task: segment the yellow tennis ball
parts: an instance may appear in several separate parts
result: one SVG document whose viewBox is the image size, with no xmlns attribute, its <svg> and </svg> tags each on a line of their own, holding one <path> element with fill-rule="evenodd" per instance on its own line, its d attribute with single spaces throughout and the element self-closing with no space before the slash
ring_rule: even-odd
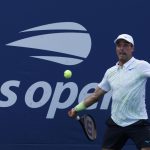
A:
<svg viewBox="0 0 150 150">
<path fill-rule="evenodd" d="M 72 74 L 73 73 L 69 70 L 65 70 L 67 71 L 64 71 L 64 77 L 68 79 L 69 78 L 71 78 Z"/>
</svg>

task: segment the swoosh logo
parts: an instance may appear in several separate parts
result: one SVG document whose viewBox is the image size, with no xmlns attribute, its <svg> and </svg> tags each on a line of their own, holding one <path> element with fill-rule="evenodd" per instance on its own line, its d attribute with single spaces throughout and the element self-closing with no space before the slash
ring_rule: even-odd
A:
<svg viewBox="0 0 150 150">
<path fill-rule="evenodd" d="M 59 23 L 54 23 L 40 26 L 28 29 L 20 32 L 21 33 L 27 32 L 44 31 L 55 31 L 55 33 L 49 33 L 32 36 L 22 39 L 6 44 L 7 46 L 11 46 L 28 48 L 37 49 L 43 51 L 56 52 L 56 56 L 29 56 L 38 59 L 46 60 L 65 65 L 75 65 L 80 63 L 87 58 L 91 50 L 91 39 L 90 35 L 85 28 L 81 25 L 77 23 L 73 22 L 61 22 Z M 59 56 L 62 54 L 68 55 L 65 57 Z"/>
<path fill-rule="evenodd" d="M 136 68 L 129 68 L 128 70 L 130 71 Z"/>
</svg>

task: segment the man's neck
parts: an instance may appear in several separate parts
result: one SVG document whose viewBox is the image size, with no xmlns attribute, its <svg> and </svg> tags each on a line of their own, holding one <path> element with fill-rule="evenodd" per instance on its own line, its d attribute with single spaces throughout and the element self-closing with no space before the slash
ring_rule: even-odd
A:
<svg viewBox="0 0 150 150">
<path fill-rule="evenodd" d="M 119 66 L 122 66 L 132 58 L 131 56 L 128 60 L 119 60 Z"/>
<path fill-rule="evenodd" d="M 119 66 L 123 66 L 127 61 L 126 62 L 124 61 L 120 61 L 119 59 Z"/>
</svg>

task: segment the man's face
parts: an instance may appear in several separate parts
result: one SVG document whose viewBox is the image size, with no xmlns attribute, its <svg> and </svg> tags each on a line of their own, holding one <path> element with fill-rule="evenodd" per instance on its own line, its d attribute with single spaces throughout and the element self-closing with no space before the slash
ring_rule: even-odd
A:
<svg viewBox="0 0 150 150">
<path fill-rule="evenodd" d="M 129 60 L 132 56 L 132 51 L 133 53 L 134 48 L 132 44 L 122 39 L 121 39 L 117 41 L 116 44 L 116 52 L 119 60 L 125 62 Z"/>
</svg>

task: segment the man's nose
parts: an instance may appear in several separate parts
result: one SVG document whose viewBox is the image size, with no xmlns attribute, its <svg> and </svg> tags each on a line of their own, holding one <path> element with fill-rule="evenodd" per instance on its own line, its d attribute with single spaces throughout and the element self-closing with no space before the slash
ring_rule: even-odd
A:
<svg viewBox="0 0 150 150">
<path fill-rule="evenodd" d="M 125 46 L 123 45 L 121 45 L 120 48 L 120 50 L 125 50 Z"/>
<path fill-rule="evenodd" d="M 124 47 L 122 46 L 120 46 L 119 49 L 119 51 L 124 51 Z"/>
</svg>

